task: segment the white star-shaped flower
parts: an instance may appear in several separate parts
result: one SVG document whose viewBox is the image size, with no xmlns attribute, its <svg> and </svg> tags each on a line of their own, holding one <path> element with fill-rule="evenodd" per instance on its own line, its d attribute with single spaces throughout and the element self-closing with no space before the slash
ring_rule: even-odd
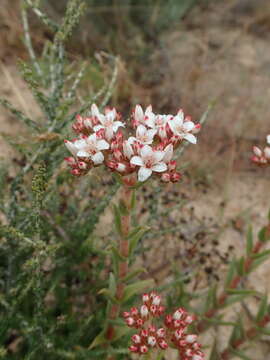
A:
<svg viewBox="0 0 270 360">
<path fill-rule="evenodd" d="M 177 136 L 182 139 L 184 139 L 190 142 L 191 143 L 196 144 L 197 141 L 196 138 L 191 132 L 195 127 L 195 124 L 191 121 L 184 121 L 184 115 L 183 111 L 180 110 L 176 116 L 168 121 L 169 126 L 172 132 Z"/>
<path fill-rule="evenodd" d="M 139 141 L 140 144 L 147 145 L 152 144 L 153 140 L 154 137 L 157 131 L 153 129 L 148 130 L 144 125 L 139 125 L 136 130 L 136 137 L 131 137 L 129 138 L 132 143 L 135 141 Z"/>
<path fill-rule="evenodd" d="M 101 164 L 104 160 L 104 156 L 102 152 L 100 151 L 109 149 L 109 143 L 103 139 L 98 139 L 96 134 L 93 134 L 88 137 L 83 139 L 76 140 L 75 142 L 71 143 L 70 142 L 66 143 L 67 148 L 71 151 L 74 156 L 85 158 L 90 158 L 94 163 L 95 164 Z"/>
<path fill-rule="evenodd" d="M 140 168 L 138 172 L 138 180 L 141 182 L 146 181 L 151 175 L 153 171 L 156 172 L 163 172 L 167 170 L 167 165 L 163 162 L 161 161 L 166 153 L 163 151 L 153 151 L 153 149 L 148 145 L 146 145 L 141 148 L 140 152 L 140 156 L 133 156 L 130 161 L 131 164 L 139 166 Z"/>
<path fill-rule="evenodd" d="M 113 138 L 114 134 L 115 133 L 116 133 L 119 127 L 123 127 L 126 125 L 120 121 L 115 120 L 117 116 L 117 114 L 115 108 L 112 109 L 105 112 L 105 114 L 100 113 L 96 115 L 100 123 L 99 125 L 94 126 L 94 131 L 96 132 L 101 129 L 105 129 L 105 138 L 109 141 Z"/>
</svg>

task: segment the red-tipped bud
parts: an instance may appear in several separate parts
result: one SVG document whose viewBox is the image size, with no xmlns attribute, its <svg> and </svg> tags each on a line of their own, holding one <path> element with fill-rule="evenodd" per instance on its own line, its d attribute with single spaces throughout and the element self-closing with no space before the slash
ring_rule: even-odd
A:
<svg viewBox="0 0 270 360">
<path fill-rule="evenodd" d="M 175 170 L 176 168 L 177 162 L 175 160 L 171 160 L 168 164 L 168 170 L 171 171 Z"/>
<path fill-rule="evenodd" d="M 105 135 L 105 129 L 102 128 L 100 129 L 96 132 L 97 137 L 100 139 L 104 139 Z"/>
<path fill-rule="evenodd" d="M 165 335 L 166 333 L 164 328 L 161 328 L 157 330 L 157 337 L 161 338 L 165 337 Z"/>
<path fill-rule="evenodd" d="M 158 295 L 156 295 L 152 300 L 152 304 L 157 306 L 160 305 L 161 299 L 162 298 Z"/>
<path fill-rule="evenodd" d="M 163 173 L 161 176 L 161 181 L 166 183 L 171 181 L 170 180 L 171 177 L 169 173 Z"/>
<path fill-rule="evenodd" d="M 142 297 L 142 301 L 144 302 L 148 302 L 150 298 L 149 295 L 150 294 L 143 294 Z"/>
<path fill-rule="evenodd" d="M 142 317 L 147 317 L 149 312 L 149 311 L 146 305 L 142 305 L 140 309 L 140 313 Z"/>
<path fill-rule="evenodd" d="M 143 326 L 144 322 L 142 318 L 138 318 L 140 319 L 137 319 L 136 323 L 136 327 L 139 328 Z"/>
<path fill-rule="evenodd" d="M 122 316 L 126 319 L 126 318 L 130 317 L 130 313 L 128 312 L 123 312 Z"/>
<path fill-rule="evenodd" d="M 130 314 L 133 316 L 135 316 L 139 314 L 139 312 L 137 308 L 136 307 L 132 307 L 130 310 Z"/>
<path fill-rule="evenodd" d="M 131 338 L 131 339 L 135 344 L 139 344 L 141 342 L 141 338 L 138 334 L 134 334 Z"/>
<path fill-rule="evenodd" d="M 148 351 L 148 347 L 144 345 L 143 344 L 140 348 L 140 353 L 143 354 L 147 353 Z"/>
<path fill-rule="evenodd" d="M 76 168 L 71 170 L 71 174 L 75 176 L 80 176 L 81 174 L 80 170 Z"/>
<path fill-rule="evenodd" d="M 158 342 L 159 347 L 164 350 L 165 350 L 169 347 L 168 346 L 167 342 L 163 339 L 162 340 Z"/>
<path fill-rule="evenodd" d="M 87 168 L 87 164 L 85 162 L 81 161 L 80 162 L 79 160 L 78 165 L 81 170 L 86 170 Z"/>
<path fill-rule="evenodd" d="M 191 334 L 187 335 L 185 339 L 187 343 L 191 343 L 190 344 L 194 343 L 197 339 L 198 336 L 194 334 Z"/>
<path fill-rule="evenodd" d="M 154 347 L 156 345 L 156 341 L 157 342 L 155 337 L 153 336 L 149 336 L 147 340 L 148 345 L 151 345 L 149 346 Z"/>
<path fill-rule="evenodd" d="M 178 182 L 181 178 L 181 174 L 177 172 L 176 172 L 172 174 L 171 177 L 171 181 L 174 182 Z"/>
<path fill-rule="evenodd" d="M 136 353 L 140 352 L 139 351 L 139 348 L 137 346 L 133 345 L 132 344 L 129 348 L 130 351 Z"/>
<path fill-rule="evenodd" d="M 125 321 L 127 325 L 127 326 L 131 327 L 135 324 L 135 320 L 131 317 L 128 318 L 127 317 Z"/>
</svg>

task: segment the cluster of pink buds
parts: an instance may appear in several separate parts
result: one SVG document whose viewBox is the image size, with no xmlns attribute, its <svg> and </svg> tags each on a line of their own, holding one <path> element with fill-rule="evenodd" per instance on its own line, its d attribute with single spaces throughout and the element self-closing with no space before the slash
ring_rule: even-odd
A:
<svg viewBox="0 0 270 360">
<path fill-rule="evenodd" d="M 163 182 L 177 182 L 181 177 L 180 173 L 176 171 L 176 162 L 173 158 L 174 152 L 181 144 L 184 140 L 194 144 L 196 143 L 196 139 L 195 135 L 200 129 L 200 124 L 194 124 L 188 116 L 185 117 L 183 111 L 179 110 L 176 116 L 155 114 L 152 111 L 152 107 L 148 106 L 144 113 L 141 106 L 138 104 L 132 114 L 132 124 L 135 134 L 125 138 L 123 129 L 126 125 L 121 121 L 121 117 L 114 108 L 112 109 L 106 108 L 104 114 L 101 113 L 95 104 L 93 103 L 89 116 L 85 117 L 78 115 L 75 122 L 72 127 L 78 137 L 71 141 L 65 140 L 65 145 L 73 156 L 65 158 L 67 163 L 71 169 L 72 174 L 78 176 L 85 175 L 92 167 L 104 164 L 112 171 L 118 172 L 122 176 L 134 173 L 137 173 L 138 181 L 143 182 L 147 180 L 153 173 L 157 174 Z"/>
<path fill-rule="evenodd" d="M 252 157 L 252 161 L 256 164 L 260 166 L 269 166 L 270 164 L 270 133 L 266 138 L 268 146 L 266 146 L 262 151 L 259 147 L 255 146 L 253 147 L 253 151 L 254 155 Z"/>
<path fill-rule="evenodd" d="M 153 318 L 162 316 L 164 312 L 165 308 L 160 305 L 161 301 L 161 297 L 154 292 L 142 296 L 143 305 L 139 308 L 133 308 L 128 312 L 124 312 L 123 315 L 128 326 L 133 328 L 140 329 L 139 333 L 134 334 L 131 338 L 132 344 L 129 348 L 130 351 L 138 354 L 144 354 L 154 348 L 162 350 L 166 350 L 170 346 L 178 350 L 181 360 L 204 360 L 204 355 L 201 350 L 201 346 L 197 341 L 197 335 L 187 333 L 187 328 L 194 320 L 194 316 L 190 315 L 182 308 L 177 309 L 172 315 L 166 315 L 162 327 L 157 327 L 151 323 Z"/>
</svg>

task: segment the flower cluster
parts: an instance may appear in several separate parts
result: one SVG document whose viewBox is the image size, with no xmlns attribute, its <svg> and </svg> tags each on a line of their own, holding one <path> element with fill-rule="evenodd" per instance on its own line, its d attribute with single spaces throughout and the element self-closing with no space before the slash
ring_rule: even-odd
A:
<svg viewBox="0 0 270 360">
<path fill-rule="evenodd" d="M 72 127 L 78 137 L 71 141 L 65 140 L 65 145 L 73 156 L 67 157 L 65 160 L 70 167 L 73 175 L 79 176 L 84 175 L 93 167 L 103 164 L 113 171 L 117 172 L 123 176 L 133 173 L 137 173 L 138 181 L 142 182 L 147 180 L 155 172 L 165 182 L 175 182 L 179 180 L 181 176 L 176 170 L 176 162 L 173 158 L 174 152 L 180 145 L 185 140 L 193 144 L 197 143 L 195 135 L 200 129 L 200 124 L 194 124 L 188 116 L 185 117 L 183 111 L 179 110 L 176 116 L 170 115 L 166 115 L 154 114 L 150 105 L 144 112 L 140 105 L 137 105 L 131 116 L 131 124 L 135 132 L 134 136 L 124 137 L 123 129 L 126 124 L 121 121 L 121 117 L 114 108 L 112 109 L 106 108 L 104 114 L 101 113 L 95 104 L 93 103 L 89 116 L 85 117 L 78 115 L 75 122 Z"/>
<path fill-rule="evenodd" d="M 164 307 L 160 305 L 161 301 L 161 297 L 154 292 L 142 296 L 143 305 L 139 308 L 133 308 L 128 312 L 124 312 L 123 315 L 128 326 L 133 328 L 140 329 L 139 333 L 134 334 L 131 338 L 133 344 L 128 348 L 132 352 L 140 354 L 144 354 L 154 348 L 162 350 L 166 350 L 170 345 L 178 350 L 181 360 L 204 360 L 204 355 L 201 350 L 201 346 L 197 341 L 197 335 L 187 333 L 187 327 L 194 321 L 194 317 L 190 315 L 182 308 L 177 309 L 173 314 L 165 316 L 164 325 L 161 327 L 157 327 L 151 323 L 152 318 L 157 317 L 161 317 L 165 311 Z"/>
<path fill-rule="evenodd" d="M 253 148 L 253 152 L 254 154 L 252 158 L 252 161 L 256 164 L 260 166 L 265 166 L 270 165 L 270 133 L 266 138 L 268 146 L 266 146 L 262 151 L 259 147 L 255 146 Z"/>
</svg>

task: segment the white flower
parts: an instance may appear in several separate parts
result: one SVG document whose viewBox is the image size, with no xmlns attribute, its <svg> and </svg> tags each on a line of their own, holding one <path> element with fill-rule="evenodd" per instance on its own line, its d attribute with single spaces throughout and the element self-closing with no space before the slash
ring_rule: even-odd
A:
<svg viewBox="0 0 270 360">
<path fill-rule="evenodd" d="M 75 141 L 73 144 L 77 151 L 76 156 L 79 157 L 91 158 L 91 159 L 94 163 L 95 164 L 101 164 L 104 160 L 104 156 L 101 150 L 105 150 L 110 148 L 108 142 L 103 139 L 98 139 L 96 134 L 93 134 L 89 136 L 89 137 Z"/>
<path fill-rule="evenodd" d="M 155 115 L 153 114 L 147 117 L 145 122 L 147 126 L 153 129 L 157 129 L 156 130 L 158 134 L 162 139 L 166 138 L 167 135 L 166 130 L 166 126 L 169 120 L 169 119 L 173 118 L 172 115 Z"/>
<path fill-rule="evenodd" d="M 196 144 L 196 138 L 193 134 L 189 133 L 194 129 L 195 125 L 192 121 L 184 121 L 184 115 L 183 111 L 180 110 L 176 116 L 172 119 L 168 121 L 170 128 L 175 135 L 190 142 L 191 143 Z"/>
<path fill-rule="evenodd" d="M 270 145 L 270 134 L 268 135 L 267 135 L 266 139 L 268 144 Z"/>
<path fill-rule="evenodd" d="M 269 162 L 270 160 L 270 147 L 265 147 L 264 149 L 264 153 L 265 157 Z"/>
<path fill-rule="evenodd" d="M 133 148 L 132 147 L 132 143 L 133 141 L 130 137 L 129 139 L 124 141 L 123 144 L 123 152 L 126 158 L 130 159 L 134 154 Z"/>
<path fill-rule="evenodd" d="M 141 144 L 146 145 L 152 144 L 153 140 L 154 137 L 157 131 L 152 129 L 150 130 L 149 130 L 143 125 L 139 125 L 137 128 L 136 133 L 136 137 L 132 137 L 128 138 L 132 141 L 132 143 L 135 141 L 139 141 Z"/>
<path fill-rule="evenodd" d="M 122 122 L 118 121 L 115 121 L 117 114 L 115 108 L 112 109 L 104 113 L 106 114 L 104 115 L 100 113 L 97 113 L 98 109 L 94 110 L 97 117 L 100 123 L 99 125 L 94 126 L 94 130 L 95 132 L 101 129 L 105 129 L 105 138 L 110 141 L 113 137 L 114 133 L 117 132 L 117 131 L 119 127 L 123 127 L 125 126 Z M 93 109 L 92 112 L 93 114 Z"/>
<path fill-rule="evenodd" d="M 174 145 L 170 144 L 166 146 L 164 150 L 165 154 L 163 158 L 163 160 L 165 163 L 169 163 L 167 162 L 171 161 L 173 154 L 173 146 Z"/>
<path fill-rule="evenodd" d="M 167 170 L 167 165 L 163 162 L 161 161 L 166 153 L 163 151 L 153 151 L 153 149 L 148 145 L 144 145 L 140 151 L 140 156 L 133 156 L 130 161 L 131 164 L 139 166 L 140 168 L 138 172 L 138 179 L 141 183 L 142 182 L 148 179 L 151 175 L 153 171 L 156 172 L 162 172 Z"/>
<path fill-rule="evenodd" d="M 150 105 L 146 108 L 145 113 L 143 110 L 141 106 L 140 105 L 136 105 L 135 107 L 134 116 L 134 122 L 135 126 L 138 126 L 140 124 L 145 125 L 146 119 L 151 118 L 155 116 L 152 111 L 152 106 Z"/>
<path fill-rule="evenodd" d="M 77 155 L 78 149 L 73 142 L 71 142 L 67 140 L 64 141 L 65 145 L 70 152 L 71 152 L 74 157 L 78 156 Z"/>
</svg>

